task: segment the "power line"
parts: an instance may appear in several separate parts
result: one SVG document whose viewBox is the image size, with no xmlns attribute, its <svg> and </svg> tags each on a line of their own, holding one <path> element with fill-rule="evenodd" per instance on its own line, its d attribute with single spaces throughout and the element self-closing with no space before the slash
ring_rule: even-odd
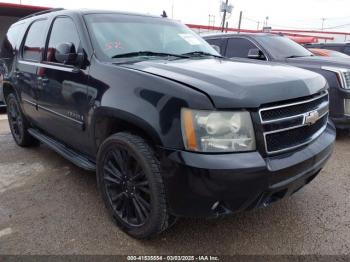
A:
<svg viewBox="0 0 350 262">
<path fill-rule="evenodd" d="M 346 23 L 348 24 L 344 24 L 331 27 L 323 28 L 326 29 L 333 29 L 345 27 L 350 26 L 350 23 Z"/>
<path fill-rule="evenodd" d="M 242 17 L 243 19 L 257 23 L 261 21 L 259 21 L 249 18 L 245 17 Z"/>
<path fill-rule="evenodd" d="M 290 29 L 305 30 L 320 30 L 320 28 L 310 27 L 296 27 L 283 25 L 275 24 L 269 24 L 274 27 Z M 325 30 L 332 29 L 342 28 L 343 27 L 350 26 L 350 23 L 346 23 L 348 24 L 344 24 L 328 27 L 326 27 L 322 28 Z M 244 20 L 246 20 L 257 23 L 257 24 L 261 22 L 260 21 L 250 18 L 247 17 L 243 17 Z M 323 18 L 327 20 L 329 19 L 327 18 Z"/>
<path fill-rule="evenodd" d="M 257 24 L 257 29 L 258 31 L 261 23 L 261 21 L 258 21 L 250 18 L 244 17 L 242 17 L 242 20 L 247 20 L 253 22 Z"/>
<path fill-rule="evenodd" d="M 325 19 L 329 20 L 333 20 L 344 19 L 350 19 L 350 16 L 347 16 L 343 17 L 328 17 Z"/>
</svg>

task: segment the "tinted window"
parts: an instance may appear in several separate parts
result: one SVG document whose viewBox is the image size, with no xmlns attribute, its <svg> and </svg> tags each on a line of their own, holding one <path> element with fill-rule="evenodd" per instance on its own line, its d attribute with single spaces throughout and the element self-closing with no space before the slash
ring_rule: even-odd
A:
<svg viewBox="0 0 350 262">
<path fill-rule="evenodd" d="M 234 57 L 247 58 L 250 49 L 255 49 L 258 47 L 250 41 L 246 39 L 242 38 L 232 38 L 228 40 L 228 43 L 226 51 L 226 56 L 230 58 Z"/>
<path fill-rule="evenodd" d="M 73 21 L 69 18 L 58 18 L 54 20 L 50 35 L 50 37 L 46 57 L 47 61 L 53 62 L 57 62 L 54 55 L 57 46 L 62 43 L 66 43 L 70 42 L 74 44 L 76 51 L 78 50 L 80 45 L 80 41 L 78 33 L 75 25 Z"/>
<path fill-rule="evenodd" d="M 225 39 L 207 39 L 206 41 L 211 45 L 212 45 L 216 46 L 220 48 L 220 51 L 221 55 L 224 55 L 224 45 Z"/>
<path fill-rule="evenodd" d="M 321 48 L 326 49 L 328 49 L 340 52 L 341 50 L 342 52 L 343 47 L 338 45 L 325 45 Z"/>
<path fill-rule="evenodd" d="M 313 56 L 313 54 L 304 47 L 300 45 L 292 40 L 286 37 L 280 36 L 268 35 L 266 36 L 255 36 L 255 40 L 262 46 L 276 59 L 282 59 L 294 57 L 302 57 Z"/>
<path fill-rule="evenodd" d="M 23 58 L 27 60 L 40 61 L 41 59 L 41 55 L 44 48 L 44 44 L 46 35 L 45 33 L 46 25 L 46 21 L 44 20 L 39 20 L 37 21 L 36 21 L 31 25 L 27 35 L 23 49 Z"/>
<path fill-rule="evenodd" d="M 24 24 L 17 24 L 19 25 L 15 25 L 10 28 L 7 33 L 2 44 L 1 50 L 1 54 L 0 56 L 4 58 L 8 58 L 13 56 L 14 52 L 17 48 L 19 41 L 22 35 Z"/>
<path fill-rule="evenodd" d="M 344 54 L 350 55 L 350 47 L 349 46 L 345 46 L 347 47 L 344 47 L 343 53 L 346 53 Z"/>
</svg>

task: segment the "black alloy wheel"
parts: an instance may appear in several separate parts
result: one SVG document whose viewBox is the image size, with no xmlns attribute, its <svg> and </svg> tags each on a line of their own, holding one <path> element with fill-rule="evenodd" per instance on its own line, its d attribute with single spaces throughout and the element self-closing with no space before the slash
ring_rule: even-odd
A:
<svg viewBox="0 0 350 262">
<path fill-rule="evenodd" d="M 149 183 L 142 168 L 130 152 L 122 148 L 113 148 L 108 152 L 103 165 L 103 178 L 105 181 L 105 188 L 109 200 L 115 211 L 124 222 L 130 226 L 140 226 L 144 224 L 149 216 L 151 209 L 151 197 Z"/>
<path fill-rule="evenodd" d="M 166 197 L 163 180 L 161 173 L 160 163 L 154 150 L 145 139 L 139 136 L 128 133 L 121 132 L 110 136 L 100 146 L 97 158 L 97 179 L 99 188 L 106 206 L 110 213 L 112 218 L 121 229 L 133 237 L 141 239 L 153 237 L 171 226 L 176 222 L 176 218 L 168 213 Z"/>
<path fill-rule="evenodd" d="M 13 92 L 6 97 L 7 108 L 7 112 L 10 129 L 13 137 L 15 141 L 19 146 L 26 147 L 39 144 L 37 140 L 29 134 L 27 130 L 30 126 L 27 121 L 22 112 L 16 96 Z"/>
<path fill-rule="evenodd" d="M 18 107 L 17 103 L 15 99 L 9 99 L 8 102 L 7 109 L 9 125 L 15 140 L 17 141 L 21 141 L 23 137 L 24 130 L 23 129 L 23 119 Z"/>
</svg>

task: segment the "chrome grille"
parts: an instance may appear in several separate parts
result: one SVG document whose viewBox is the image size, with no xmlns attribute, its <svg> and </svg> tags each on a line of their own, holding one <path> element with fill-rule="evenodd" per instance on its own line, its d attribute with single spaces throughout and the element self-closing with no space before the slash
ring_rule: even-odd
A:
<svg viewBox="0 0 350 262">
<path fill-rule="evenodd" d="M 263 132 L 265 148 L 267 154 L 275 154 L 284 152 L 301 147 L 315 140 L 326 128 L 328 119 L 329 101 L 328 92 L 324 92 L 314 97 L 293 103 L 292 103 L 259 109 L 259 114 Z"/>
</svg>

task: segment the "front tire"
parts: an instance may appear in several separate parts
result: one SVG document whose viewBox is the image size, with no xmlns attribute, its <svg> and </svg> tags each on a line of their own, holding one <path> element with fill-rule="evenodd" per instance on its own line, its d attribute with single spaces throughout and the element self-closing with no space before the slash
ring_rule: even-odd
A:
<svg viewBox="0 0 350 262">
<path fill-rule="evenodd" d="M 106 139 L 100 148 L 97 159 L 97 175 L 98 185 L 105 203 L 114 220 L 121 229 L 133 237 L 138 238 L 149 238 L 165 230 L 173 219 L 168 213 L 163 181 L 160 170 L 160 163 L 156 156 L 154 151 L 143 138 L 127 133 L 117 133 Z"/>
<path fill-rule="evenodd" d="M 18 145 L 22 147 L 27 147 L 35 145 L 39 144 L 38 143 L 38 141 L 28 133 L 29 124 L 26 119 L 21 110 L 19 103 L 15 94 L 12 93 L 7 96 L 6 100 L 7 106 L 7 112 L 9 124 L 12 135 L 14 139 L 17 144 Z"/>
</svg>

